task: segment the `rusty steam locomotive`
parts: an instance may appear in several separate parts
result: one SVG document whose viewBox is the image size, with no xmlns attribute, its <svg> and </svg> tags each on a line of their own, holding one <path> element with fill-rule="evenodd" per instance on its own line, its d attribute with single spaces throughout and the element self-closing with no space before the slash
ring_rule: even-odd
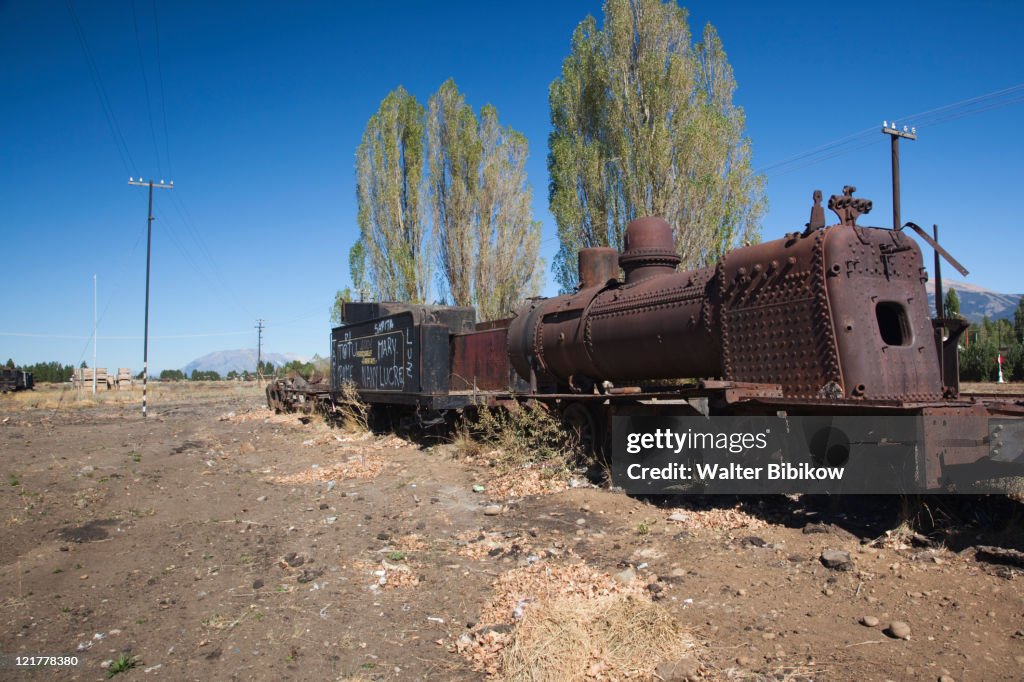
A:
<svg viewBox="0 0 1024 682">
<path fill-rule="evenodd" d="M 826 227 L 819 192 L 806 229 L 726 253 L 714 266 L 680 272 L 671 229 L 660 217 L 639 218 L 627 227 L 622 254 L 610 248 L 586 248 L 579 252 L 579 289 L 572 294 L 527 300 L 512 319 L 476 324 L 472 308 L 376 302 L 344 304 L 343 325 L 331 330 L 331 386 L 294 380 L 278 381 L 268 387 L 268 403 L 276 409 L 333 409 L 340 385 L 351 383 L 366 403 L 408 411 L 427 421 L 467 408 L 535 400 L 557 411 L 594 447 L 607 442 L 612 415 L 674 414 L 733 415 L 916 415 L 926 423 L 918 474 L 926 488 L 941 488 L 951 467 L 994 459 L 993 466 L 1016 465 L 1021 453 L 994 453 L 986 417 L 1024 417 L 1024 403 L 959 395 L 957 341 L 967 325 L 960 319 L 931 318 L 926 291 L 927 276 L 919 246 L 905 231 L 857 226 L 857 218 L 872 207 L 848 188 L 828 201 L 840 222 Z"/>
</svg>

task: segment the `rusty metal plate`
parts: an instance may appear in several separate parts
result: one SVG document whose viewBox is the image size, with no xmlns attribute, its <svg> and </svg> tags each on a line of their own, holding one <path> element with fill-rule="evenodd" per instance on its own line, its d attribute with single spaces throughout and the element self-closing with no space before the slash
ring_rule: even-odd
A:
<svg viewBox="0 0 1024 682">
<path fill-rule="evenodd" d="M 512 384 L 513 372 L 507 351 L 507 327 L 456 335 L 451 338 L 450 385 L 452 391 L 465 391 L 469 390 L 492 391 L 508 390 Z"/>
<path fill-rule="evenodd" d="M 827 231 L 823 263 L 833 324 L 835 328 L 847 394 L 870 399 L 920 401 L 937 400 L 943 396 L 939 362 L 927 299 L 921 253 L 916 243 L 905 235 L 887 230 L 851 227 Z"/>
</svg>

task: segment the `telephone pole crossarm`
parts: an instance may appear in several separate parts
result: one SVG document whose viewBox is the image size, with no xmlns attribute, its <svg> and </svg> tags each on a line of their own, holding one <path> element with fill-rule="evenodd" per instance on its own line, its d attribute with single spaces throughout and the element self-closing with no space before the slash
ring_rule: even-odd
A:
<svg viewBox="0 0 1024 682">
<path fill-rule="evenodd" d="M 892 180 L 893 202 L 893 229 L 898 231 L 902 228 L 900 200 L 899 143 L 900 138 L 911 140 L 916 140 L 916 127 L 903 126 L 902 130 L 898 129 L 895 122 L 883 121 L 882 133 L 891 136 Z"/>
<path fill-rule="evenodd" d="M 158 188 L 173 189 L 174 185 L 173 181 L 166 183 L 162 182 L 158 183 L 150 181 L 144 181 L 140 178 L 138 181 L 130 177 L 129 185 Z"/>
</svg>

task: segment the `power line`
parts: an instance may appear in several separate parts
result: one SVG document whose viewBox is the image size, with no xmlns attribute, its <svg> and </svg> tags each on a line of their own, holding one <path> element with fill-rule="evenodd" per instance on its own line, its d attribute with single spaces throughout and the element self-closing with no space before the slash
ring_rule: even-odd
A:
<svg viewBox="0 0 1024 682">
<path fill-rule="evenodd" d="M 1024 96 L 994 101 L 1024 91 L 1024 84 L 1018 84 L 1003 89 L 965 99 L 921 112 L 900 117 L 896 120 L 913 122 L 916 127 L 933 126 L 1024 101 Z M 859 150 L 875 142 L 875 126 L 845 136 L 833 141 L 761 167 L 755 172 L 775 176 L 781 176 L 807 167 L 849 152 Z M 798 166 L 789 168 L 793 163 Z M 784 169 L 775 173 L 775 169 Z"/>
<path fill-rule="evenodd" d="M 101 75 L 79 19 L 73 5 L 72 0 L 64 0 L 72 20 L 72 24 L 83 51 L 91 79 L 99 97 L 101 106 L 114 140 L 115 146 L 127 173 L 136 175 L 135 163 L 131 155 L 103 83 Z"/>
<path fill-rule="evenodd" d="M 138 53 L 140 69 L 144 86 L 144 90 L 151 135 L 159 173 L 163 175 L 161 159 L 156 137 L 151 105 L 151 100 L 142 49 L 142 45 L 138 27 L 136 7 L 135 1 L 132 0 L 132 18 Z"/>
<path fill-rule="evenodd" d="M 196 245 L 198 253 L 205 261 L 210 271 L 221 287 L 231 298 L 239 311 L 252 318 L 251 312 L 238 296 L 235 291 L 223 278 L 201 236 L 201 232 L 192 217 L 180 193 L 175 193 L 172 203 L 178 213 L 187 232 Z"/>
<path fill-rule="evenodd" d="M 759 173 L 767 171 L 777 167 L 781 167 L 819 153 L 823 153 L 839 146 L 850 143 L 862 138 L 876 129 L 871 127 L 846 136 L 834 141 L 797 154 L 779 161 L 764 166 L 757 171 Z"/>
<path fill-rule="evenodd" d="M 839 150 L 827 155 L 812 159 L 800 165 L 777 172 L 767 174 L 771 177 L 780 177 L 792 173 L 833 158 L 874 145 L 879 144 L 880 140 L 875 139 L 872 135 L 871 139 L 853 148 Z"/>
<path fill-rule="evenodd" d="M 162 70 L 159 24 L 157 6 L 156 0 L 152 0 L 152 6 L 154 22 L 155 42 L 157 62 L 158 78 L 160 90 L 160 97 L 164 131 L 165 149 L 168 166 L 168 174 L 173 177 L 173 165 L 171 159 L 165 100 L 165 91 Z"/>
<path fill-rule="evenodd" d="M 968 106 L 986 101 L 1008 94 L 1010 94 L 1024 90 L 1024 84 L 1018 84 L 1004 89 L 965 99 L 960 101 L 908 116 L 902 118 L 909 120 L 913 119 L 915 125 L 932 125 L 940 121 L 930 120 L 927 117 L 934 114 Z M 1001 103 L 996 106 L 1002 106 Z"/>
<path fill-rule="evenodd" d="M 1008 101 L 994 103 L 982 108 L 956 113 L 951 113 L 945 116 L 932 121 L 926 121 L 925 124 L 933 127 L 940 124 L 966 117 L 986 112 L 995 109 L 1021 102 L 1024 102 L 1024 97 L 1019 97 Z"/>
</svg>

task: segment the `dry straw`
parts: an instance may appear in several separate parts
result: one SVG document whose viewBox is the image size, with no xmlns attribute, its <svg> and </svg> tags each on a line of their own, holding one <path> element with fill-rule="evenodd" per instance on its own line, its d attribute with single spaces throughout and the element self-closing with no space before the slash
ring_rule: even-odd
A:
<svg viewBox="0 0 1024 682">
<path fill-rule="evenodd" d="M 649 679 L 658 663 L 682 658 L 694 648 L 694 640 L 663 608 L 647 599 L 628 594 L 615 594 L 593 599 L 577 596 L 559 599 L 527 611 L 515 632 L 512 642 L 503 653 L 497 678 L 508 681 L 555 681 L 634 678 Z"/>
</svg>

